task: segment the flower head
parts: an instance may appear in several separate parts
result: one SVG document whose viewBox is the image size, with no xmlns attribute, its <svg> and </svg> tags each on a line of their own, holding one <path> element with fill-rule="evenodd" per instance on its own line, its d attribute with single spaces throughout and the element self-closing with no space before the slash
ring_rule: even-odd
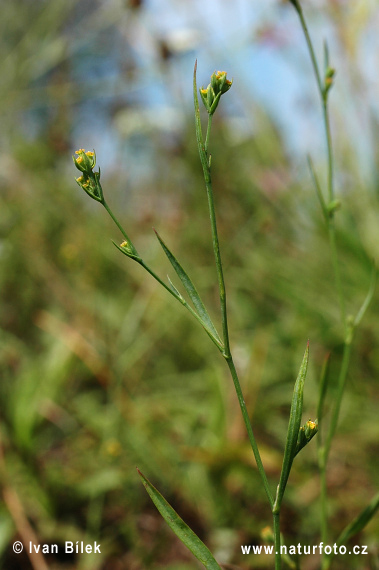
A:
<svg viewBox="0 0 379 570">
<path fill-rule="evenodd" d="M 74 152 L 79 157 L 73 157 L 75 165 L 81 172 L 89 174 L 93 169 L 96 163 L 96 156 L 94 151 L 87 151 L 87 153 L 84 149 L 80 149 Z"/>
<path fill-rule="evenodd" d="M 317 433 L 318 431 L 318 423 L 317 418 L 315 421 L 309 420 L 301 428 L 300 426 L 298 437 L 295 453 L 296 456 L 302 448 L 306 446 Z"/>
<path fill-rule="evenodd" d="M 95 151 L 85 151 L 84 149 L 80 149 L 74 152 L 78 157 L 73 156 L 74 163 L 77 169 L 82 172 L 82 175 L 75 179 L 79 186 L 92 198 L 103 203 L 104 201 L 102 189 L 100 182 L 100 168 L 98 173 L 93 171 L 96 163 L 96 156 Z"/>
<path fill-rule="evenodd" d="M 213 115 L 218 105 L 221 96 L 225 93 L 231 88 L 233 81 L 227 79 L 227 73 L 224 71 L 217 71 L 212 74 L 211 78 L 211 82 L 207 88 L 202 87 L 200 90 L 200 95 L 205 107 L 210 115 Z"/>
</svg>

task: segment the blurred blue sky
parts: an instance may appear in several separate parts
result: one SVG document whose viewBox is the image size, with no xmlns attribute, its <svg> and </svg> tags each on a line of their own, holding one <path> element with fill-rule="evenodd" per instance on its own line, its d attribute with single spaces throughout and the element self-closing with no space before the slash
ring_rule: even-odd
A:
<svg viewBox="0 0 379 570">
<path fill-rule="evenodd" d="M 198 85 L 207 85 L 211 73 L 217 69 L 225 70 L 234 81 L 233 90 L 223 99 L 222 108 L 233 128 L 230 135 L 237 140 L 254 134 L 256 104 L 262 106 L 270 115 L 284 138 L 290 156 L 304 164 L 308 151 L 316 157 L 323 157 L 324 146 L 319 102 L 308 54 L 296 14 L 290 3 L 284 0 L 207 0 L 144 0 L 137 9 L 120 0 L 93 2 L 71 0 L 68 11 L 74 9 L 74 17 L 69 16 L 69 24 L 48 55 L 42 49 L 46 38 L 41 38 L 41 52 L 53 62 L 64 54 L 70 60 L 70 78 L 74 85 L 72 98 L 75 110 L 75 124 L 72 135 L 76 147 L 96 148 L 102 169 L 110 171 L 125 156 L 128 168 L 140 177 L 140 162 L 148 171 L 147 148 L 144 143 L 151 133 L 178 134 L 192 113 L 192 76 L 194 61 L 198 58 Z M 364 171 L 370 171 L 376 146 L 372 129 L 373 119 L 378 117 L 379 84 L 377 71 L 379 67 L 379 7 L 376 0 L 309 0 L 303 3 L 318 57 L 322 62 L 323 40 L 328 39 L 332 64 L 337 68 L 336 83 L 331 94 L 333 132 L 345 131 L 343 136 L 356 140 L 359 159 Z M 36 96 L 32 104 L 33 112 L 25 124 L 31 133 L 36 132 L 48 111 L 45 98 Z M 28 68 L 45 60 L 37 53 L 28 59 Z M 43 87 L 45 78 L 37 69 L 36 75 Z"/>
</svg>

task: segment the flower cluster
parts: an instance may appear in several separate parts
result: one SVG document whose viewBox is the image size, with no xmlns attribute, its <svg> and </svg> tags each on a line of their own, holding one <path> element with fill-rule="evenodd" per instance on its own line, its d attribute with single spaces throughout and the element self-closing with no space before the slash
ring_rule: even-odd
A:
<svg viewBox="0 0 379 570">
<path fill-rule="evenodd" d="M 317 420 L 313 421 L 309 420 L 304 426 L 300 427 L 299 432 L 296 448 L 295 455 L 296 456 L 302 448 L 306 446 L 317 433 L 318 431 L 318 424 Z"/>
<path fill-rule="evenodd" d="M 100 168 L 98 173 L 93 171 L 96 163 L 96 156 L 94 151 L 86 151 L 83 149 L 79 149 L 74 153 L 79 156 L 72 158 L 77 169 L 83 173 L 76 181 L 81 188 L 91 197 L 97 201 L 102 202 L 104 201 L 103 194 L 100 182 Z"/>
<path fill-rule="evenodd" d="M 220 99 L 222 95 L 228 91 L 231 87 L 233 82 L 227 79 L 227 73 L 223 71 L 219 71 L 213 73 L 211 77 L 211 82 L 207 88 L 200 88 L 200 95 L 209 115 L 213 115 L 218 105 Z"/>
</svg>

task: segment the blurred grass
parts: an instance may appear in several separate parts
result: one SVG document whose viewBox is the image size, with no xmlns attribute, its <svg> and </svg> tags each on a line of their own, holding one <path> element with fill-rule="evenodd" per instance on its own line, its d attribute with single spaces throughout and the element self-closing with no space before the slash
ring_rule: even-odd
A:
<svg viewBox="0 0 379 570">
<path fill-rule="evenodd" d="M 13 555 L 12 542 L 24 538 L 17 500 L 39 543 L 63 545 L 66 539 L 102 543 L 101 556 L 46 556 L 49 568 L 146 569 L 188 570 L 199 568 L 161 520 L 141 486 L 134 468 L 138 466 L 220 559 L 245 567 L 271 568 L 270 558 L 249 559 L 240 555 L 240 544 L 261 543 L 260 532 L 271 521 L 233 390 L 220 358 L 201 329 L 143 274 L 142 269 L 120 256 L 109 240 L 120 236 L 104 213 L 79 193 L 69 155 L 82 142 L 72 138 L 77 111 L 70 96 L 54 98 L 67 65 L 67 36 L 78 2 L 31 3 L 6 3 L 3 42 L 9 52 L 1 101 L 6 146 L 1 154 L 0 235 L 1 477 L 5 501 L 0 514 L 0 551 L 2 568 L 32 568 L 26 555 Z M 295 166 L 273 121 L 255 104 L 255 135 L 236 140 L 222 111 L 215 124 L 212 145 L 214 182 L 229 305 L 232 345 L 264 462 L 273 486 L 279 477 L 293 383 L 307 338 L 311 344 L 311 364 L 305 391 L 305 416 L 314 418 L 317 402 L 317 381 L 325 354 L 331 350 L 330 388 L 327 403 L 330 407 L 342 349 L 342 337 L 326 234 L 307 172 Z M 164 147 L 159 130 L 131 141 L 151 149 L 154 186 L 142 178 L 126 189 L 124 170 L 106 173 L 103 188 L 139 249 L 162 276 L 171 271 L 150 230 L 154 224 L 196 282 L 217 321 L 217 292 L 201 169 L 196 152 L 193 121 L 190 113 L 179 137 Z M 339 429 L 327 473 L 333 538 L 368 503 L 378 486 L 379 440 L 378 403 L 378 292 L 356 336 Z M 356 313 L 369 287 L 372 259 L 377 259 L 379 203 L 376 177 L 363 184 L 353 157 L 354 145 L 340 129 L 336 136 L 343 207 L 338 214 L 338 241 L 349 313 Z M 283 528 L 288 544 L 319 544 L 316 445 L 309 446 L 296 461 L 283 511 Z M 376 568 L 379 523 L 376 518 L 353 543 L 371 545 L 369 561 L 340 559 L 334 568 Z M 38 86 L 56 107 L 36 118 L 39 127 L 32 137 L 28 129 L 29 106 L 37 102 L 29 93 Z M 105 31 L 98 13 L 92 32 Z M 315 568 L 314 559 L 303 558 L 303 569 Z M 24 35 L 27 19 L 35 25 Z"/>
</svg>

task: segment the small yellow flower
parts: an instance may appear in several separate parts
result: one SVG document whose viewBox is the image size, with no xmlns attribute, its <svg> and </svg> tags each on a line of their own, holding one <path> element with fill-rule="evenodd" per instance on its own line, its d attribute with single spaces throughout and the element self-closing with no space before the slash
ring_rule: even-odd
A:
<svg viewBox="0 0 379 570">
<path fill-rule="evenodd" d="M 232 85 L 232 81 L 227 79 L 227 73 L 224 71 L 217 71 L 212 74 L 211 79 L 211 83 L 205 88 L 202 87 L 199 91 L 200 95 L 205 107 L 210 115 L 213 115 L 218 105 L 221 96 L 225 93 L 230 89 Z"/>
<path fill-rule="evenodd" d="M 94 152 L 90 151 L 85 152 L 85 149 L 80 149 L 74 152 L 77 156 L 78 154 L 77 158 L 73 157 L 76 167 L 82 172 L 87 174 L 87 175 L 91 173 L 95 165 L 96 161 L 96 156 Z"/>
<path fill-rule="evenodd" d="M 93 199 L 104 204 L 104 200 L 102 188 L 100 182 L 100 169 L 98 172 L 94 172 L 94 168 L 96 163 L 96 156 L 95 151 L 85 151 L 85 149 L 80 149 L 74 152 L 77 157 L 73 156 L 73 160 L 76 167 L 83 174 L 75 179 L 79 186 Z"/>
</svg>

